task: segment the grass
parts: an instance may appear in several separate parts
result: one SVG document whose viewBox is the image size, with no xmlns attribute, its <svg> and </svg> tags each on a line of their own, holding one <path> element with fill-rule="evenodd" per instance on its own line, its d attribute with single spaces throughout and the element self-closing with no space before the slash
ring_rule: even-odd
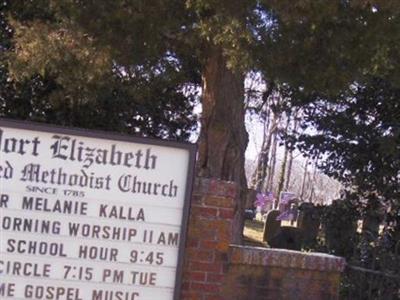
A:
<svg viewBox="0 0 400 300">
<path fill-rule="evenodd" d="M 255 220 L 247 220 L 245 221 L 244 232 L 244 241 L 245 245 L 262 247 L 266 247 L 268 245 L 262 241 L 263 239 L 263 234 L 264 222 Z"/>
</svg>

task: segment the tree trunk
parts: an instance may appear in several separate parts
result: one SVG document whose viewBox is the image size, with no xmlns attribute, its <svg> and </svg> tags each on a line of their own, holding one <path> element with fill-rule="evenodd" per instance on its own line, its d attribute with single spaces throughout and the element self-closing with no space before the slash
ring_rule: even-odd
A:
<svg viewBox="0 0 400 300">
<path fill-rule="evenodd" d="M 310 190 L 310 194 L 309 201 L 307 202 L 314 203 L 315 191 L 315 184 L 316 180 L 317 170 L 318 159 L 317 158 L 314 162 L 314 168 L 312 177 L 310 183 L 311 183 Z"/>
<path fill-rule="evenodd" d="M 244 221 L 243 217 L 247 186 L 245 171 L 244 167 L 245 159 L 244 153 L 248 142 L 248 135 L 245 128 L 244 91 L 244 76 L 240 73 L 235 73 L 227 68 L 226 61 L 222 54 L 222 50 L 216 47 L 211 47 L 209 51 L 203 73 L 203 87 L 202 104 L 203 110 L 201 120 L 201 131 L 199 141 L 199 150 L 197 170 L 200 176 L 219 179 L 236 182 L 240 187 L 240 193 L 238 197 L 235 211 L 234 224 L 234 243 L 241 243 Z"/>
<path fill-rule="evenodd" d="M 262 179 L 263 174 L 265 176 L 262 171 L 265 169 L 266 163 L 265 158 L 268 133 L 267 134 L 270 123 L 270 113 L 269 109 L 267 115 L 264 120 L 263 125 L 263 137 L 261 149 L 257 156 L 256 166 L 252 175 L 250 184 L 250 188 L 260 191 L 260 187 L 262 186 L 263 177 Z"/>
<path fill-rule="evenodd" d="M 378 199 L 372 197 L 368 200 L 367 205 L 364 210 L 364 213 L 362 227 L 363 238 L 369 243 L 375 240 L 379 237 L 379 227 L 383 220 L 384 215 L 382 212 L 382 208 Z"/>
<path fill-rule="evenodd" d="M 281 166 L 280 178 L 279 179 L 278 190 L 277 195 L 280 195 L 284 188 L 286 176 L 286 170 L 288 158 L 289 149 L 285 143 L 284 149 L 285 147 L 284 154 L 284 155 Z M 290 114 L 288 114 L 287 117 L 287 122 L 285 128 L 285 133 L 288 133 L 290 122 Z"/>
<path fill-rule="evenodd" d="M 293 149 L 291 149 L 289 155 L 289 156 L 286 179 L 285 188 L 286 191 L 289 191 L 293 164 Z M 293 132 L 296 133 L 298 128 L 298 116 L 299 112 L 298 109 L 295 113 L 294 118 L 294 127 Z"/>
<path fill-rule="evenodd" d="M 308 166 L 308 161 L 309 161 L 308 157 L 305 161 L 304 168 L 302 184 L 301 186 L 300 197 L 301 200 L 304 201 L 304 195 L 306 183 L 307 178 Z"/>
<path fill-rule="evenodd" d="M 267 184 L 267 188 L 266 186 L 267 191 L 274 191 L 274 179 L 276 164 L 277 147 L 278 141 L 278 132 L 276 129 L 273 134 L 273 140 L 271 156 L 269 167 L 268 177 Z M 279 195 L 276 196 L 279 197 Z"/>
<path fill-rule="evenodd" d="M 269 153 L 271 148 L 272 137 L 277 128 L 277 119 L 275 114 L 271 126 L 267 126 L 267 130 L 264 130 L 264 139 L 261 151 L 259 155 L 258 160 L 257 166 L 255 172 L 257 172 L 254 177 L 257 179 L 254 182 L 253 188 L 258 191 L 262 190 L 263 183 L 265 182 L 266 178 L 268 165 L 270 157 Z"/>
<path fill-rule="evenodd" d="M 290 187 L 291 177 L 293 165 L 293 152 L 294 151 L 290 150 L 289 154 L 287 170 L 285 186 L 285 190 L 288 191 L 289 191 Z"/>
</svg>

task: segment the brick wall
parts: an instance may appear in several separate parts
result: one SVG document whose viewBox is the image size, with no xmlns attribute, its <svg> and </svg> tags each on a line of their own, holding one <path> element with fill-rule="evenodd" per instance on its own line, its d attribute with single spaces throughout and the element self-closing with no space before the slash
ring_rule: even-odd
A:
<svg viewBox="0 0 400 300">
<path fill-rule="evenodd" d="M 184 270 L 182 282 L 181 300 L 226 300 L 297 299 L 337 299 L 340 274 L 343 270 L 345 262 L 342 258 L 323 254 L 305 253 L 287 250 L 248 247 L 231 245 L 232 237 L 232 223 L 238 190 L 236 184 L 212 179 L 197 178 L 195 183 L 192 200 L 184 262 Z"/>
<path fill-rule="evenodd" d="M 211 179 L 201 179 L 197 178 L 195 182 L 190 214 L 186 248 L 181 300 L 205 300 L 224 299 L 221 297 L 223 280 L 227 270 L 228 264 L 228 255 L 232 234 L 232 221 L 234 214 L 235 198 L 237 194 L 237 189 L 235 184 Z"/>
<path fill-rule="evenodd" d="M 307 253 L 282 249 L 260 248 L 232 245 L 230 248 L 229 260 L 230 266 L 224 277 L 225 285 L 227 288 L 224 294 L 226 299 L 249 300 L 259 300 L 300 299 L 315 300 L 319 299 L 323 300 L 338 299 L 338 290 L 340 282 L 340 276 L 345 266 L 345 259 L 338 257 L 320 253 Z M 230 293 L 229 286 L 235 286 L 234 293 Z"/>
</svg>

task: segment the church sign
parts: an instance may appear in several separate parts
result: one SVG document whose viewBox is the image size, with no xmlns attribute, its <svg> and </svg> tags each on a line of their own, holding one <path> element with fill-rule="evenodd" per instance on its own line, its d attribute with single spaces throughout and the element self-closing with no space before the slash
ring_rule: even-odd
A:
<svg viewBox="0 0 400 300">
<path fill-rule="evenodd" d="M 183 259 L 183 255 L 195 157 L 195 146 L 191 144 L 64 128 L 0 119 L 0 299 L 114 300 L 156 300 L 179 299 L 179 290 Z"/>
</svg>

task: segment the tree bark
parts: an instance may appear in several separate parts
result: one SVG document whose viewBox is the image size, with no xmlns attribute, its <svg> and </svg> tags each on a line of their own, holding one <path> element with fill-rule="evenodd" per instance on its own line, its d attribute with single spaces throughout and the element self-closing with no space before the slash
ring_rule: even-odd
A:
<svg viewBox="0 0 400 300">
<path fill-rule="evenodd" d="M 306 183 L 307 177 L 308 167 L 308 163 L 309 159 L 307 158 L 305 161 L 304 167 L 303 178 L 301 187 L 300 198 L 303 202 L 304 200 L 304 195 Z"/>
<path fill-rule="evenodd" d="M 209 48 L 206 62 L 203 73 L 203 84 L 201 130 L 199 141 L 199 150 L 197 171 L 200 176 L 212 178 L 216 178 L 237 183 L 240 187 L 240 191 L 236 205 L 234 221 L 234 243 L 241 243 L 244 221 L 243 217 L 247 186 L 245 171 L 244 167 L 245 159 L 245 151 L 248 141 L 248 135 L 245 128 L 244 89 L 244 75 L 238 72 L 231 71 L 227 66 L 226 61 L 220 48 L 214 46 Z"/>
<path fill-rule="evenodd" d="M 285 186 L 284 190 L 289 191 L 290 187 L 291 177 L 293 165 L 293 152 L 294 151 L 290 150 L 289 154 L 287 170 Z"/>
<path fill-rule="evenodd" d="M 270 157 L 270 153 L 272 138 L 273 135 L 277 129 L 277 119 L 275 114 L 273 120 L 271 126 L 267 126 L 267 130 L 264 130 L 264 140 L 262 146 L 261 152 L 259 154 L 257 166 L 255 172 L 254 178 L 255 177 L 253 188 L 258 191 L 262 191 L 262 187 L 266 180 Z"/>
<path fill-rule="evenodd" d="M 315 191 L 315 184 L 317 172 L 317 168 L 318 160 L 317 158 L 314 162 L 314 168 L 312 177 L 310 183 L 311 183 L 310 190 L 310 194 L 309 201 L 307 202 L 314 203 Z"/>
<path fill-rule="evenodd" d="M 250 188 L 259 191 L 263 181 L 265 179 L 265 175 L 263 172 L 264 168 L 266 171 L 266 163 L 265 159 L 268 131 L 268 130 L 270 123 L 270 116 L 269 111 L 268 111 L 266 119 L 264 119 L 263 128 L 263 137 L 261 149 L 257 156 L 257 159 L 256 166 L 252 175 L 251 179 Z M 263 176 L 264 174 L 264 178 L 263 180 Z"/>
<path fill-rule="evenodd" d="M 286 176 L 286 170 L 288 157 L 289 151 L 287 145 L 285 145 L 284 155 L 281 166 L 280 179 L 279 177 L 278 190 L 277 195 L 281 195 L 280 194 L 284 189 L 285 182 Z M 285 133 L 288 133 L 290 123 L 291 119 L 290 118 L 290 114 L 288 114 L 287 117 L 287 121 L 284 131 L 285 129 Z"/>
<path fill-rule="evenodd" d="M 277 147 L 278 141 L 278 132 L 276 129 L 273 134 L 273 139 L 271 157 L 269 167 L 267 183 L 266 187 L 266 191 L 269 191 L 276 192 L 274 189 L 274 180 L 276 164 Z M 276 196 L 279 197 L 279 195 Z"/>
<path fill-rule="evenodd" d="M 293 149 L 291 149 L 289 155 L 289 156 L 286 179 L 285 188 L 286 191 L 289 191 L 290 185 L 291 176 L 292 172 L 293 160 Z M 298 129 L 299 119 L 298 121 L 298 116 L 300 112 L 298 109 L 297 109 L 294 114 L 294 124 L 293 133 L 296 134 Z"/>
</svg>

